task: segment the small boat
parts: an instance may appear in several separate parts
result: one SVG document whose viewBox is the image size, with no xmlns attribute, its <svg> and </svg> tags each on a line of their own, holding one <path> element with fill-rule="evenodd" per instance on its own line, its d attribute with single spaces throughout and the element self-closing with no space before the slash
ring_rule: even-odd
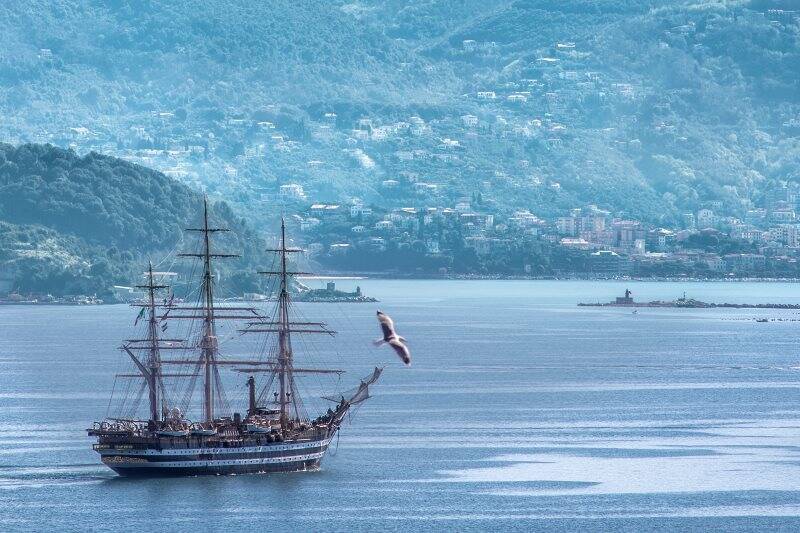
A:
<svg viewBox="0 0 800 533">
<path fill-rule="evenodd" d="M 133 432 L 129 430 L 113 429 L 107 429 L 93 428 L 88 430 L 88 436 L 130 436 Z"/>
<path fill-rule="evenodd" d="M 247 431 L 251 433 L 264 433 L 264 434 L 272 432 L 273 428 L 269 427 L 261 426 L 253 424 L 247 424 Z"/>
<path fill-rule="evenodd" d="M 208 429 L 200 427 L 201 428 L 195 428 L 191 429 L 191 435 L 198 436 L 212 436 L 217 434 L 217 430 L 212 428 L 213 429 Z"/>
<path fill-rule="evenodd" d="M 184 437 L 189 435 L 189 430 L 160 430 L 155 433 L 159 436 L 166 437 Z"/>
</svg>

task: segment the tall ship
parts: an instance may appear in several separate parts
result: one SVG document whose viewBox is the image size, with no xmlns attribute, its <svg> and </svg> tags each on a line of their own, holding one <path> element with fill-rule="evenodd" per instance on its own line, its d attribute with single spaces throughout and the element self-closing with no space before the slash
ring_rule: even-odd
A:
<svg viewBox="0 0 800 533">
<path fill-rule="evenodd" d="M 289 287 L 293 276 L 304 274 L 290 269 L 287 257 L 302 250 L 287 246 L 285 223 L 281 221 L 280 245 L 268 251 L 276 255 L 272 269 L 259 273 L 270 277 L 276 295 L 269 317 L 256 307 L 216 303 L 218 289 L 213 262 L 237 255 L 218 252 L 212 245 L 212 238 L 228 229 L 209 226 L 208 200 L 204 201 L 202 227 L 186 229 L 199 235 L 199 250 L 177 255 L 193 260 L 200 279 L 194 281 L 192 298 L 177 304 L 164 280 L 168 277 L 150 266 L 140 287 L 147 297 L 133 304 L 139 309 L 135 326 L 140 334 L 123 342 L 120 348 L 132 362 L 135 372 L 116 376 L 126 383 L 122 413 L 94 423 L 87 433 L 98 440 L 93 446 L 104 464 L 122 476 L 155 476 L 282 472 L 317 469 L 349 412 L 370 397 L 369 388 L 379 378 L 382 369 L 377 367 L 351 389 L 317 397 L 322 406 L 316 416 L 310 415 L 299 385 L 300 377 L 314 375 L 340 378 L 343 370 L 296 365 L 294 344 L 307 348 L 309 342 L 292 340 L 307 335 L 334 337 L 336 333 L 326 323 L 298 318 Z M 257 349 L 245 356 L 226 354 L 222 324 L 233 324 L 235 337 L 255 336 Z M 223 370 L 233 370 L 246 396 L 246 410 L 232 411 L 224 389 Z M 135 416 L 145 395 L 147 399 L 148 417 Z M 193 421 L 187 414 L 194 409 L 197 415 Z M 185 336 L 166 333 L 177 329 Z"/>
</svg>

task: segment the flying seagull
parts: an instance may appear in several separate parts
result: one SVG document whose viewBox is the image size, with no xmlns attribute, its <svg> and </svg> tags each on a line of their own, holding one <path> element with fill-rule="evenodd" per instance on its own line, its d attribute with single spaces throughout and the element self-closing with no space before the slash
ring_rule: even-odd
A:
<svg viewBox="0 0 800 533">
<path fill-rule="evenodd" d="M 378 320 L 384 337 L 373 342 L 378 346 L 387 342 L 393 348 L 405 365 L 410 366 L 411 362 L 411 358 L 409 350 L 406 344 L 407 340 L 396 333 L 393 321 L 390 317 L 379 310 L 377 313 Z"/>
</svg>

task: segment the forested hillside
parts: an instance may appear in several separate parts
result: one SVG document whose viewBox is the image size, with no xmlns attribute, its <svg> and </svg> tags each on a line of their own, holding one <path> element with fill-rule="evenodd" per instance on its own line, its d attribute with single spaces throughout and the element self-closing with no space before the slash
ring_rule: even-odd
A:
<svg viewBox="0 0 800 533">
<path fill-rule="evenodd" d="M 781 0 L 700 1 L 692 0 L 529 0 L 482 2 L 471 0 L 287 2 L 152 0 L 140 1 L 40 0 L 4 2 L 0 9 L 0 26 L 8 53 L 0 54 L 0 135 L 10 142 L 37 141 L 112 154 L 158 168 L 189 184 L 202 185 L 258 221 L 278 201 L 281 184 L 300 184 L 308 201 L 344 201 L 354 197 L 382 206 L 451 205 L 478 192 L 499 213 L 525 208 L 549 218 L 590 202 L 617 215 L 668 225 L 678 224 L 681 214 L 711 205 L 721 215 L 739 216 L 763 201 L 764 191 L 783 181 L 797 180 L 800 151 L 800 19 L 795 1 Z M 400 181 L 400 190 L 383 187 L 386 180 Z M 420 195 L 418 182 L 435 186 Z"/>
<path fill-rule="evenodd" d="M 90 0 L 5 1 L 0 8 L 0 23 L 9 53 L 0 56 L 0 74 L 9 103 L 34 103 L 33 113 L 64 115 L 90 122 L 98 115 L 182 110 L 182 118 L 212 118 L 232 112 L 248 115 L 271 103 L 310 105 L 340 101 L 400 103 L 416 93 L 422 102 L 433 98 L 447 78 L 425 70 L 426 63 L 376 30 L 329 2 L 258 1 L 160 0 L 94 2 Z"/>
<path fill-rule="evenodd" d="M 114 158 L 92 153 L 81 158 L 73 152 L 46 145 L 24 145 L 17 147 L 0 143 L 0 271 L 14 279 L 14 287 L 21 292 L 50 292 L 54 294 L 107 294 L 113 284 L 128 285 L 135 281 L 149 257 L 156 261 L 182 247 L 191 250 L 194 245 L 193 240 L 184 238 L 183 228 L 197 225 L 202 213 L 202 195 L 160 173 Z M 241 218 L 234 215 L 227 205 L 221 202 L 213 205 L 212 216 L 216 222 L 233 230 L 227 234 L 221 247 L 242 254 L 242 259 L 220 271 L 232 276 L 231 289 L 245 288 L 259 264 L 263 265 L 263 243 Z"/>
</svg>

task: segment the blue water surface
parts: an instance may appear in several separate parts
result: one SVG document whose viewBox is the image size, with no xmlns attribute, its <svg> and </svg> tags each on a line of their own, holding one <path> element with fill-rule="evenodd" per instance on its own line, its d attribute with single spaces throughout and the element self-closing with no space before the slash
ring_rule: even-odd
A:
<svg viewBox="0 0 800 533">
<path fill-rule="evenodd" d="M 130 335 L 135 312 L 126 306 L 74 307 L 0 306 L 0 530 L 193 531 L 279 530 L 284 531 L 484 531 L 673 531 L 690 530 L 751 531 L 800 529 L 800 312 L 787 310 L 712 310 L 577 308 L 577 301 L 608 301 L 629 287 L 640 300 L 692 297 L 710 301 L 800 303 L 800 285 L 791 283 L 643 283 L 551 281 L 411 281 L 363 280 L 338 282 L 343 289 L 358 284 L 380 304 L 298 304 L 296 310 L 308 319 L 322 316 L 341 333 L 334 339 L 296 341 L 297 361 L 308 353 L 312 363 L 340 367 L 348 372 L 334 386 L 344 391 L 377 364 L 387 367 L 370 400 L 348 421 L 319 471 L 289 474 L 134 480 L 120 478 L 100 464 L 84 429 L 116 408 L 108 402 L 117 373 L 131 370 L 116 347 Z M 390 313 L 412 346 L 413 366 L 405 369 L 389 350 L 370 344 L 378 334 L 374 313 L 378 307 Z M 243 410 L 244 374 L 225 377 L 231 409 Z M 327 384 L 313 380 L 303 385 L 310 399 Z M 248 348 L 231 334 L 230 353 Z"/>
</svg>

